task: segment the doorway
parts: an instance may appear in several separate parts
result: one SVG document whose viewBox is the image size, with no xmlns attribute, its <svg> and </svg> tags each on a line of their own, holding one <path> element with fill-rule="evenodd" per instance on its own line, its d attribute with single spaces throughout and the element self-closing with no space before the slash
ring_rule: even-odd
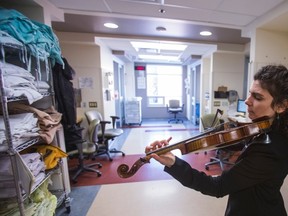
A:
<svg viewBox="0 0 288 216">
<path fill-rule="evenodd" d="M 116 126 L 121 128 L 124 123 L 124 103 L 125 99 L 124 92 L 124 66 L 114 61 L 113 60 L 114 79 L 114 89 L 115 107 L 115 115 L 119 117 L 120 119 L 120 120 L 116 122 Z"/>
<path fill-rule="evenodd" d="M 191 93 L 191 118 L 192 124 L 197 125 L 199 125 L 200 115 L 200 79 L 201 65 L 198 65 L 198 66 L 191 68 L 190 74 L 191 86 L 190 85 Z"/>
</svg>

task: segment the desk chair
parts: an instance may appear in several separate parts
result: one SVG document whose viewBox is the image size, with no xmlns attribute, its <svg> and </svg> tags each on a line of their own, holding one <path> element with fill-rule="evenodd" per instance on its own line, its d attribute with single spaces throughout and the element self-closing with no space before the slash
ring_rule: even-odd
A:
<svg viewBox="0 0 288 216">
<path fill-rule="evenodd" d="M 210 157 L 210 162 L 206 163 L 205 165 L 205 169 L 208 170 L 210 165 L 219 164 L 221 168 L 221 170 L 224 170 L 224 164 L 231 165 L 235 164 L 228 161 L 231 156 L 231 152 L 228 147 L 224 148 L 218 149 L 217 148 L 215 157 Z M 224 123 L 223 120 L 218 117 L 218 115 L 219 111 L 222 116 L 223 112 L 219 110 L 218 112 L 218 109 L 216 114 L 207 114 L 201 117 L 201 121 L 204 131 L 206 131 L 216 127 Z M 204 153 L 207 154 L 207 152 Z"/>
<path fill-rule="evenodd" d="M 98 150 L 97 137 L 98 136 L 94 137 L 97 132 L 99 129 L 100 125 L 100 121 L 98 120 L 93 120 L 89 125 L 88 131 L 89 135 L 89 141 L 83 140 L 77 140 L 72 143 L 74 141 L 70 141 L 69 145 L 73 144 L 77 146 L 77 149 L 69 152 L 67 152 L 69 158 L 77 156 L 78 158 L 78 165 L 75 170 L 75 168 L 70 170 L 71 171 L 75 171 L 76 169 L 76 172 L 71 179 L 73 183 L 77 183 L 77 179 L 80 174 L 85 171 L 93 172 L 97 173 L 98 178 L 99 177 L 103 174 L 98 170 L 91 167 L 98 166 L 98 168 L 101 168 L 103 164 L 99 163 L 85 164 L 84 161 L 86 159 L 91 159 L 97 151 Z"/>
<path fill-rule="evenodd" d="M 179 123 L 177 122 L 182 122 L 183 124 L 183 120 L 176 117 L 176 116 L 178 113 L 182 113 L 184 109 L 184 105 L 183 103 L 181 107 L 180 104 L 180 100 L 169 100 L 169 105 L 166 105 L 167 109 L 167 112 L 174 115 L 174 118 L 169 119 L 168 122 L 168 123 L 172 122 Z"/>
<path fill-rule="evenodd" d="M 96 156 L 100 155 L 105 154 L 107 155 L 110 161 L 112 161 L 113 160 L 110 154 L 111 153 L 121 153 L 123 157 L 124 155 L 125 157 L 125 153 L 121 151 L 114 148 L 110 149 L 109 146 L 109 142 L 113 140 L 117 137 L 123 134 L 123 130 L 121 129 L 116 128 L 116 120 L 120 118 L 116 116 L 111 116 L 112 119 L 112 128 L 110 128 L 106 129 L 106 124 L 110 124 L 111 122 L 103 120 L 102 116 L 99 112 L 95 110 L 91 110 L 91 111 L 84 112 L 88 122 L 89 126 L 94 119 L 98 119 L 100 121 L 100 125 L 101 125 L 100 129 L 97 133 L 97 139 L 99 140 L 98 145 L 99 143 L 99 151 L 94 155 Z M 96 135 L 95 138 L 96 140 Z"/>
</svg>

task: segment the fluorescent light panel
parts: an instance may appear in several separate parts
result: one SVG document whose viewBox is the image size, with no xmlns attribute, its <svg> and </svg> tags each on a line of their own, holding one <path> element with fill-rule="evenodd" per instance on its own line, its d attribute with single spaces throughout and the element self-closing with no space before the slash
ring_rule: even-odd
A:
<svg viewBox="0 0 288 216">
<path fill-rule="evenodd" d="M 161 50 L 167 50 L 184 51 L 187 47 L 187 45 L 182 44 L 178 43 L 168 42 L 148 42 L 132 41 L 131 43 L 134 48 L 138 51 L 141 49 Z M 137 56 L 141 59 L 146 60 L 173 61 L 179 61 L 179 56 L 167 55 L 156 54 L 156 52 L 155 51 L 155 55 L 151 54 L 140 54 Z"/>
<path fill-rule="evenodd" d="M 164 50 L 171 50 L 184 51 L 187 47 L 187 45 L 177 43 L 159 42 L 158 43 L 152 42 L 138 42 L 132 41 L 131 43 L 134 48 L 138 51 L 141 48 L 148 48 Z"/>
<path fill-rule="evenodd" d="M 179 57 L 175 56 L 158 55 L 157 55 L 141 55 L 137 56 L 141 59 L 144 59 L 149 60 L 147 59 L 154 60 L 160 60 L 175 61 L 179 61 Z"/>
</svg>

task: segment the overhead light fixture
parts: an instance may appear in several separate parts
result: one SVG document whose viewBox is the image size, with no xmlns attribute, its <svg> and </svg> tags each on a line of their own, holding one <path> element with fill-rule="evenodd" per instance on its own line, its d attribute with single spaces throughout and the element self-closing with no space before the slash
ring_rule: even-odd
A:
<svg viewBox="0 0 288 216">
<path fill-rule="evenodd" d="M 202 31 L 201 30 L 200 35 L 205 36 L 211 36 L 213 34 L 209 31 Z"/>
<path fill-rule="evenodd" d="M 132 41 L 131 43 L 133 47 L 137 50 L 139 50 L 141 48 L 147 48 L 165 50 L 171 50 L 184 51 L 187 47 L 188 46 L 183 44 L 172 42 L 146 42 L 136 41 Z"/>
<path fill-rule="evenodd" d="M 105 23 L 104 25 L 105 27 L 114 29 L 118 28 L 118 25 L 114 23 Z"/>
<path fill-rule="evenodd" d="M 169 61 L 179 61 L 179 57 L 177 56 L 160 55 L 139 55 L 137 56 L 141 59 L 150 60 L 159 60 L 164 61 L 162 60 Z"/>
<path fill-rule="evenodd" d="M 138 53 L 138 58 L 144 60 L 162 61 L 180 63 L 179 54 L 187 48 L 187 45 L 176 42 L 162 41 L 157 42 L 143 41 L 132 41 L 131 44 L 135 49 Z M 167 54 L 162 55 L 162 51 Z M 170 52 L 165 52 L 165 50 Z"/>
</svg>

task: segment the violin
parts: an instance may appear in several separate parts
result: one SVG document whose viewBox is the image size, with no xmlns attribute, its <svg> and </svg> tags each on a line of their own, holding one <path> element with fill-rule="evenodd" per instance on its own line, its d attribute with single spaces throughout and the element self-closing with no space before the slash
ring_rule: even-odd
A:
<svg viewBox="0 0 288 216">
<path fill-rule="evenodd" d="M 153 151 L 147 153 L 146 156 L 142 157 L 135 162 L 132 166 L 130 170 L 128 165 L 122 164 L 117 168 L 117 172 L 120 178 L 128 178 L 134 175 L 144 164 L 149 163 L 152 154 L 154 153 L 158 155 L 164 154 L 173 150 L 179 149 L 182 155 L 203 150 L 210 150 L 222 148 L 239 142 L 245 140 L 251 139 L 251 138 L 260 134 L 267 133 L 271 125 L 271 119 L 262 118 L 250 123 L 232 128 L 227 128 L 223 130 L 214 132 L 214 130 L 210 130 L 201 134 L 174 144 L 169 145 Z"/>
</svg>

